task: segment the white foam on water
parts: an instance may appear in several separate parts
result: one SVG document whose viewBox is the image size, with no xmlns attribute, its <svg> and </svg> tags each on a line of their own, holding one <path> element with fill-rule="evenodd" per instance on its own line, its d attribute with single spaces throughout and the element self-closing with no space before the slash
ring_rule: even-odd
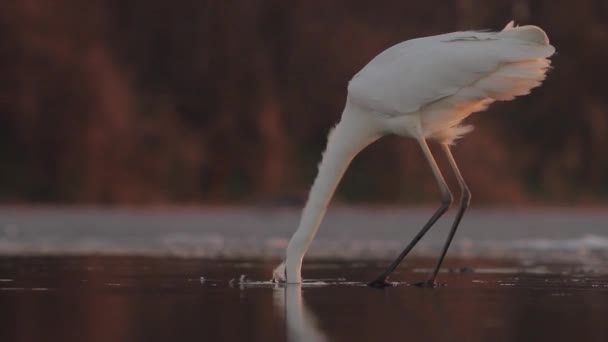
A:
<svg viewBox="0 0 608 342">
<path fill-rule="evenodd" d="M 225 241 L 219 247 L 215 240 L 207 241 L 203 239 L 175 245 L 170 241 L 161 241 L 158 245 L 143 246 L 138 244 L 132 245 L 116 245 L 111 241 L 100 241 L 96 243 L 84 243 L 73 240 L 71 245 L 47 241 L 8 241 L 0 239 L 0 255 L 85 255 L 90 254 L 113 255 L 164 256 L 205 258 L 282 258 L 285 250 L 269 248 L 262 241 L 256 245 L 246 241 L 233 240 Z M 544 259 L 554 259 L 558 261 L 593 259 L 594 256 L 603 260 L 608 254 L 608 239 L 600 236 L 584 236 L 577 239 L 560 240 L 540 239 L 505 241 L 481 241 L 473 242 L 456 240 L 448 254 L 453 257 L 467 257 L 522 258 L 539 256 Z M 321 240 L 307 253 L 307 258 L 372 259 L 389 259 L 400 252 L 404 243 L 397 243 L 393 240 L 384 242 L 376 240 L 370 243 L 363 241 L 343 241 Z M 435 256 L 441 246 L 421 242 L 411 254 L 417 256 Z"/>
<path fill-rule="evenodd" d="M 95 209 L 34 209 L 14 210 L 0 207 L 0 255 L 123 255 L 168 256 L 204 258 L 272 258 L 283 259 L 288 241 L 299 218 L 299 209 L 260 209 L 250 208 L 158 211 L 119 209 L 115 210 Z M 533 259 L 582 262 L 592 264 L 606 263 L 608 259 L 608 233 L 605 228 L 608 221 L 608 212 L 600 210 L 538 210 L 492 209 L 488 210 L 470 210 L 463 221 L 448 255 L 452 257 L 481 257 Z M 398 254 L 433 211 L 429 209 L 395 210 L 374 210 L 355 208 L 332 208 L 323 224 L 322 228 L 307 254 L 307 258 L 372 259 L 391 259 Z M 413 250 L 413 255 L 435 257 L 440 250 L 451 218 L 449 213 Z"/>
<path fill-rule="evenodd" d="M 277 285 L 277 283 L 273 281 L 269 280 L 267 281 L 248 281 L 238 282 L 237 284 L 244 287 L 254 287 L 258 286 L 263 287 L 273 287 Z"/>
</svg>

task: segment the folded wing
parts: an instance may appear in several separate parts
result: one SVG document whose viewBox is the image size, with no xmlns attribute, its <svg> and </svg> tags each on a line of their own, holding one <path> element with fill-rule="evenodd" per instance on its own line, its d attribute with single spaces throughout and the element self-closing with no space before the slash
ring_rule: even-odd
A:
<svg viewBox="0 0 608 342">
<path fill-rule="evenodd" d="M 533 88 L 540 85 L 550 64 L 548 59 L 555 51 L 543 30 L 535 26 L 515 27 L 511 23 L 501 32 L 481 32 L 473 31 L 459 32 L 411 40 L 394 46 L 377 56 L 356 75 L 349 84 L 348 90 L 351 101 L 365 108 L 391 115 L 401 115 L 417 112 L 423 107 L 450 96 L 460 93 L 476 99 L 509 100 L 516 96 L 527 94 Z"/>
</svg>

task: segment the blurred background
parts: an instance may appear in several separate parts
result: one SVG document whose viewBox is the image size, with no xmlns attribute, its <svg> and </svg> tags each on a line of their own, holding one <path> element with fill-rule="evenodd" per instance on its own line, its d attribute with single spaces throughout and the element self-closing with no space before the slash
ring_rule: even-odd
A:
<svg viewBox="0 0 608 342">
<path fill-rule="evenodd" d="M 183 340 L 260 341 L 281 340 L 293 327 L 328 340 L 403 340 L 403 336 L 421 340 L 556 340 L 607 341 L 608 289 L 608 152 L 608 0 L 86 0 L 0 0 L 0 337 L 0 341 L 179 341 Z M 387 136 L 363 151 L 351 164 L 332 203 L 343 203 L 331 208 L 304 262 L 304 277 L 315 280 L 348 280 L 345 285 L 311 288 L 291 299 L 288 291 L 244 287 L 243 281 L 269 280 L 300 218 L 300 209 L 315 176 L 329 130 L 340 119 L 349 79 L 382 50 L 408 39 L 460 30 L 501 29 L 510 21 L 543 27 L 557 51 L 545 84 L 527 96 L 496 104 L 466 120 L 477 128 L 454 146 L 454 155 L 473 195 L 473 202 L 452 244 L 440 278 L 450 286 L 432 293 L 408 289 L 378 293 L 347 282 L 373 280 L 428 220 L 440 199 L 437 184 L 416 141 Z M 392 280 L 411 282 L 422 280 L 435 264 L 455 214 L 453 209 L 425 236 Z M 458 187 L 442 154 L 436 157 L 456 195 Z"/>
<path fill-rule="evenodd" d="M 604 0 L 487 0 L 367 1 L 359 0 L 309 1 L 250 0 L 246 1 L 154 0 L 4 0 L 0 4 L 0 204 L 186 205 L 203 204 L 299 203 L 305 198 L 331 126 L 338 120 L 345 101 L 347 81 L 372 58 L 389 46 L 411 38 L 459 30 L 478 29 L 500 30 L 512 18 L 519 24 L 534 24 L 544 28 L 558 51 L 544 86 L 513 102 L 499 103 L 468 119 L 477 129 L 456 145 L 454 153 L 471 188 L 476 205 L 594 205 L 608 202 L 608 99 L 606 92 L 608 49 L 608 2 Z M 436 183 L 416 143 L 411 140 L 389 137 L 364 150 L 354 161 L 338 191 L 338 200 L 350 203 L 383 203 L 424 204 L 437 202 Z"/>
</svg>

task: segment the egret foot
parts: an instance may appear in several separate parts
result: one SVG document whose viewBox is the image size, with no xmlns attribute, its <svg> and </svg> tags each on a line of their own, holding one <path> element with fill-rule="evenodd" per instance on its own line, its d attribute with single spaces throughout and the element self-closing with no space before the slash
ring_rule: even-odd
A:
<svg viewBox="0 0 608 342">
<path fill-rule="evenodd" d="M 430 280 L 425 281 L 416 283 L 415 283 L 412 285 L 422 288 L 433 288 L 444 287 L 447 285 L 444 283 L 440 283 Z"/>
<path fill-rule="evenodd" d="M 375 288 L 382 289 L 387 287 L 391 287 L 394 285 L 393 284 L 386 281 L 387 279 L 388 278 L 383 278 L 381 277 L 367 284 L 369 286 Z"/>
</svg>

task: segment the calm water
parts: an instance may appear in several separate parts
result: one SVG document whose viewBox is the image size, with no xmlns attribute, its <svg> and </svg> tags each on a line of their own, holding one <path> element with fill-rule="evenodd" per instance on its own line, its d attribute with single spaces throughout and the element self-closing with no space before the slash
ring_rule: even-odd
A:
<svg viewBox="0 0 608 342">
<path fill-rule="evenodd" d="M 374 278 L 426 221 L 433 211 L 428 209 L 397 209 L 332 208 L 308 254 L 303 273 L 308 282 L 302 286 L 277 286 L 268 281 L 299 219 L 299 209 L 248 208 L 242 209 L 165 210 L 76 208 L 0 208 L 0 341 L 392 341 L 608 341 L 608 210 L 531 210 L 503 209 L 471 210 L 464 219 L 449 252 L 441 278 L 447 285 L 437 289 L 422 289 L 408 284 L 424 280 L 446 235 L 452 216 L 448 215 L 421 242 L 391 280 L 399 286 L 382 290 L 367 288 L 364 283 Z"/>
<path fill-rule="evenodd" d="M 427 259 L 410 259 L 392 279 L 398 286 L 381 290 L 365 287 L 364 282 L 373 278 L 385 263 L 377 261 L 308 262 L 304 270 L 304 277 L 314 282 L 299 286 L 276 286 L 266 281 L 277 261 L 239 261 L 127 257 L 22 257 L 0 259 L 0 341 L 406 341 L 608 341 L 608 276 L 604 269 L 572 264 L 558 265 L 477 259 L 449 259 L 440 278 L 447 286 L 437 289 L 422 289 L 408 284 L 423 279 L 433 262 Z"/>
</svg>

